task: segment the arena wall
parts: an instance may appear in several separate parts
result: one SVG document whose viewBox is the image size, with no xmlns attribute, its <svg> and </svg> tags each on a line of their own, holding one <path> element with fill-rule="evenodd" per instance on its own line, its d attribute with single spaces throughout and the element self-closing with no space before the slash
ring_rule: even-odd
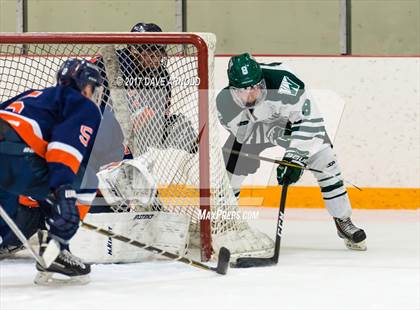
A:
<svg viewBox="0 0 420 310">
<path fill-rule="evenodd" d="M 262 0 L 255 1 L 243 0 L 228 1 L 202 0 L 187 0 L 187 31 L 216 33 L 218 40 L 218 53 L 237 53 L 248 51 L 253 53 L 298 54 L 339 54 L 339 30 L 340 0 L 284 0 L 280 1 Z M 102 32 L 129 31 L 134 24 L 141 21 L 158 23 L 165 31 L 176 31 L 176 9 L 175 0 L 120 0 L 116 1 L 98 0 L 86 0 L 82 1 L 66 0 L 53 1 L 49 0 L 29 0 L 28 5 L 28 32 Z M 352 22 L 352 54 L 396 54 L 407 55 L 420 53 L 420 2 L 416 0 L 366 0 L 352 2 L 351 16 Z M 0 4 L 0 32 L 16 32 L 16 1 L 2 0 Z"/>
</svg>

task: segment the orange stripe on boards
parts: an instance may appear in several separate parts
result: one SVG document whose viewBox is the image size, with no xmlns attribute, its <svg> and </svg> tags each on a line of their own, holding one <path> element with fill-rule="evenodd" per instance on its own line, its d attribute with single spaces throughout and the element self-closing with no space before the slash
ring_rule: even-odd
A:
<svg viewBox="0 0 420 310">
<path fill-rule="evenodd" d="M 411 210 L 420 209 L 420 188 L 363 188 L 362 193 L 356 189 L 350 189 L 348 190 L 351 202 L 358 208 L 363 209 L 413 209 Z"/>
<path fill-rule="evenodd" d="M 43 158 L 45 157 L 45 155 L 48 143 L 42 139 L 37 136 L 36 135 L 33 130 L 32 125 L 25 120 L 19 117 L 19 115 L 1 114 L 0 113 L 0 117 L 8 123 L 26 143 L 30 147 L 34 150 L 35 153 Z"/>
<path fill-rule="evenodd" d="M 197 188 L 194 188 L 189 186 L 177 184 L 167 185 L 169 186 L 159 185 L 158 188 L 159 198 L 164 205 L 171 206 L 181 206 L 190 207 L 199 206 L 199 196 L 200 194 Z"/>
<path fill-rule="evenodd" d="M 46 154 L 46 158 L 47 162 L 52 162 L 61 163 L 69 167 L 73 172 L 73 173 L 77 174 L 80 164 L 79 160 L 74 156 L 73 155 L 58 149 L 50 149 Z"/>
<path fill-rule="evenodd" d="M 347 188 L 353 209 L 420 209 L 420 188 L 364 188 L 360 191 L 354 188 Z M 271 207 L 278 208 L 280 199 L 281 188 L 278 186 L 270 186 L 266 187 L 241 188 L 240 206 L 265 207 Z M 324 203 L 319 187 L 290 186 L 288 192 L 286 208 L 324 208 Z"/>
</svg>

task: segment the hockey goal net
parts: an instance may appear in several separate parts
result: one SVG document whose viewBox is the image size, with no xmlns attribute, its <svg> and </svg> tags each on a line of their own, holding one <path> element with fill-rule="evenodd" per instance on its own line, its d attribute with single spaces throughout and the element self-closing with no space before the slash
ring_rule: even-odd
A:
<svg viewBox="0 0 420 310">
<path fill-rule="evenodd" d="M 55 85 L 55 74 L 63 61 L 69 58 L 86 58 L 99 62 L 107 82 L 101 102 L 112 107 L 124 133 L 126 143 L 135 157 L 144 156 L 153 160 L 152 173 L 158 188 L 156 196 L 159 203 L 159 211 L 188 214 L 191 219 L 190 232 L 196 238 L 189 243 L 200 246 L 202 260 L 207 260 L 223 246 L 229 248 L 233 256 L 267 256 L 272 252 L 274 242 L 264 234 L 250 227 L 242 217 L 225 171 L 218 129 L 217 111 L 215 107 L 213 71 L 214 65 L 215 36 L 211 34 L 171 33 L 135 34 L 62 34 L 0 34 L 0 103 L 28 89 L 39 89 Z M 135 199 L 112 207 L 115 212 L 136 210 Z M 146 50 L 150 58 L 147 66 L 138 59 Z M 162 54 L 156 59 L 153 55 L 157 50 Z"/>
</svg>

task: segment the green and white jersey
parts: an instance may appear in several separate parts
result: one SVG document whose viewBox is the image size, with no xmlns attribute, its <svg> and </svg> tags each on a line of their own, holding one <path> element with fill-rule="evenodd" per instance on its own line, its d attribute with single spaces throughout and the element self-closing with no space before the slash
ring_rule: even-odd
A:
<svg viewBox="0 0 420 310">
<path fill-rule="evenodd" d="M 307 158 L 319 151 L 324 143 L 325 133 L 324 121 L 306 88 L 302 81 L 280 63 L 273 63 L 269 64 L 260 64 L 262 69 L 267 88 L 267 98 L 252 109 L 243 108 L 236 104 L 228 87 L 224 88 L 218 95 L 216 100 L 220 123 L 234 135 L 239 143 L 246 144 L 270 144 L 282 146 L 286 146 L 289 151 L 296 152 Z"/>
</svg>

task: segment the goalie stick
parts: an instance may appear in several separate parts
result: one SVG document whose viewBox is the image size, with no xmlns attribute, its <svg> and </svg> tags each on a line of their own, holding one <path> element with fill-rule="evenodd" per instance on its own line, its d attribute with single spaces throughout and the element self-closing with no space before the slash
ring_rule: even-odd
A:
<svg viewBox="0 0 420 310">
<path fill-rule="evenodd" d="M 288 185 L 283 185 L 282 190 L 278 217 L 277 222 L 275 244 L 274 253 L 272 257 L 267 258 L 247 257 L 238 258 L 235 264 L 232 264 L 232 267 L 239 268 L 261 267 L 266 266 L 277 265 L 279 257 L 280 247 L 282 232 L 284 218 L 284 214 Z"/>
<path fill-rule="evenodd" d="M 235 150 L 224 147 L 222 147 L 223 152 L 228 153 L 232 153 L 240 156 L 249 158 L 257 160 L 261 160 L 264 161 L 292 167 L 319 173 L 322 173 L 332 177 L 337 177 L 336 175 L 323 171 L 320 170 L 307 167 L 303 167 L 286 161 L 273 159 L 266 157 L 262 156 Z M 362 189 L 354 184 L 344 179 L 343 180 L 343 181 L 351 185 L 360 191 L 362 191 Z"/>
<path fill-rule="evenodd" d="M 164 257 L 190 265 L 194 267 L 199 268 L 204 270 L 213 271 L 219 274 L 224 275 L 226 274 L 229 266 L 230 257 L 230 253 L 228 249 L 224 247 L 220 249 L 218 258 L 217 267 L 212 267 L 197 261 L 188 258 L 184 256 L 180 256 L 146 244 L 115 233 L 111 231 L 103 229 L 91 224 L 82 221 L 81 226 L 89 230 L 94 231 L 105 236 L 118 240 L 122 242 L 130 244 L 134 246 Z"/>
</svg>

